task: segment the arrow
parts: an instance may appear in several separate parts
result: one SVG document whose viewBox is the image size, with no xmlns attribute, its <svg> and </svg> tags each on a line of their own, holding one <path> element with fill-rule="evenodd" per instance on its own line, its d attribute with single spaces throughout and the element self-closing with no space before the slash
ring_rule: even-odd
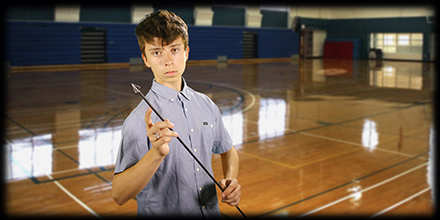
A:
<svg viewBox="0 0 440 220">
<path fill-rule="evenodd" d="M 187 146 L 180 138 L 178 135 L 177 139 L 200 166 L 216 185 L 220 188 L 223 193 L 225 191 L 215 179 L 212 175 L 205 167 L 197 157 L 192 152 Z M 133 89 L 135 93 L 138 93 L 142 98 L 155 113 L 160 119 L 161 121 L 165 121 L 164 120 L 162 117 L 155 109 L 151 104 L 145 97 L 140 90 L 141 87 L 138 85 L 131 83 Z M 239 210 L 238 211 L 243 215 L 243 217 L 247 219 L 246 215 L 244 214 L 238 206 L 235 207 Z M 174 130 L 170 128 L 169 130 L 174 131 Z"/>
<path fill-rule="evenodd" d="M 136 84 L 131 83 L 133 89 L 135 93 L 140 93 L 140 90 L 138 89 L 142 88 L 138 85 L 134 85 Z"/>
</svg>

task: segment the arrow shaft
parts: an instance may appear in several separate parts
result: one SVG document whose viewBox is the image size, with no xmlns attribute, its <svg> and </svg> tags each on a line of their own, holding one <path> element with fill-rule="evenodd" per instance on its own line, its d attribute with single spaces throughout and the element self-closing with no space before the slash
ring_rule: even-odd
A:
<svg viewBox="0 0 440 220">
<path fill-rule="evenodd" d="M 193 153 L 187 146 L 180 138 L 181 137 L 177 137 L 177 139 L 183 146 L 187 151 L 200 166 L 210 178 L 219 188 L 223 193 L 224 190 L 220 185 L 218 182 L 207 169 L 197 157 Z M 139 90 L 135 90 L 136 94 L 137 92 L 147 104 L 155 113 L 160 119 L 162 121 L 164 121 L 164 119 L 151 104 L 145 97 L 141 91 Z M 243 215 L 243 217 L 247 219 L 247 217 L 246 216 L 238 206 L 236 206 L 237 210 Z M 173 131 L 173 129 L 169 129 L 172 131 Z"/>
<path fill-rule="evenodd" d="M 177 139 L 184 147 L 196 161 L 201 167 L 208 175 L 221 190 L 223 192 L 224 190 L 220 185 L 215 179 L 212 175 L 201 162 L 193 153 L 181 139 L 180 137 L 177 137 Z M 151 104 L 139 90 L 139 94 L 148 105 L 155 113 L 160 119 L 162 121 L 164 121 L 164 119 Z M 171 131 L 175 131 L 174 130 L 170 128 Z"/>
</svg>

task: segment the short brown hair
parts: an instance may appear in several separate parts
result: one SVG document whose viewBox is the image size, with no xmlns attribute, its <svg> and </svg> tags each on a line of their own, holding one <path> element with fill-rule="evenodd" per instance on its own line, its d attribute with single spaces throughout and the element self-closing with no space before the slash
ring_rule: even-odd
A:
<svg viewBox="0 0 440 220">
<path fill-rule="evenodd" d="M 152 43 L 155 37 L 162 40 L 162 45 L 167 45 L 176 40 L 178 36 L 182 37 L 184 44 L 184 48 L 186 49 L 188 45 L 188 28 L 185 22 L 178 16 L 172 12 L 165 10 L 159 10 L 152 13 L 146 15 L 139 23 L 135 28 L 135 32 L 141 52 L 145 57 L 145 47 L 146 43 Z"/>
</svg>

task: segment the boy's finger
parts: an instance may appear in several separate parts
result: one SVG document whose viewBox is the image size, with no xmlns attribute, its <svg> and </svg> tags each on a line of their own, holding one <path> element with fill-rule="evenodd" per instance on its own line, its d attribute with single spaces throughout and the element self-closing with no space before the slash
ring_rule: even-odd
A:
<svg viewBox="0 0 440 220">
<path fill-rule="evenodd" d="M 220 186 L 224 189 L 226 188 L 226 179 L 221 179 L 219 182 Z"/>
<path fill-rule="evenodd" d="M 226 183 L 227 187 L 223 193 L 224 194 L 227 196 L 228 195 L 237 187 L 238 183 L 237 181 L 230 180 L 226 180 Z"/>
<path fill-rule="evenodd" d="M 154 123 L 155 130 L 160 130 L 168 128 L 172 128 L 170 129 L 174 128 L 174 124 L 173 124 L 168 120 L 164 121 L 161 121 Z"/>
<path fill-rule="evenodd" d="M 226 179 L 221 179 L 219 182 L 220 185 L 223 190 L 226 189 L 227 185 L 226 187 Z M 221 195 L 223 199 L 224 197 L 225 199 L 225 195 L 223 191 Z"/>
<path fill-rule="evenodd" d="M 241 195 L 241 190 L 239 189 L 241 189 L 240 185 L 237 185 L 231 192 L 231 193 L 226 196 L 226 199 L 236 198 L 237 196 Z"/>
<path fill-rule="evenodd" d="M 153 125 L 153 123 L 151 119 L 152 109 L 150 108 L 146 111 L 144 120 L 145 120 L 147 132 L 149 131 L 149 130 Z"/>
<path fill-rule="evenodd" d="M 177 137 L 178 135 L 177 133 L 168 129 L 164 129 L 160 130 L 160 136 L 164 136 Z"/>
<path fill-rule="evenodd" d="M 224 199 L 229 197 L 230 198 L 232 192 L 234 191 L 238 184 L 231 180 L 226 180 L 226 185 L 227 185 L 225 189 L 222 194 L 222 198 Z"/>
</svg>

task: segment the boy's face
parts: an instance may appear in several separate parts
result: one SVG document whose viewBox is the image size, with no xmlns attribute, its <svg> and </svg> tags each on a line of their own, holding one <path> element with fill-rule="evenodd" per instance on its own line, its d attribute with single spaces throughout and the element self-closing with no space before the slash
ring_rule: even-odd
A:
<svg viewBox="0 0 440 220">
<path fill-rule="evenodd" d="M 185 69 L 189 54 L 189 46 L 185 50 L 183 41 L 181 37 L 179 37 L 167 46 L 163 46 L 161 40 L 155 37 L 154 40 L 151 44 L 147 43 L 145 49 L 146 58 L 143 54 L 142 57 L 147 67 L 151 68 L 157 82 L 161 84 L 169 87 L 179 91 L 181 90 L 181 77 Z"/>
</svg>

